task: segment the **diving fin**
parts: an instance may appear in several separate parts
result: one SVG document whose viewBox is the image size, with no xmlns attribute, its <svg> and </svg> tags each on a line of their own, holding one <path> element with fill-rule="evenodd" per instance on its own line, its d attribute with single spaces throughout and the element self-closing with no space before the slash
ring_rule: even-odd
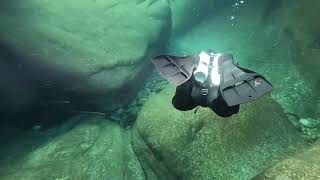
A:
<svg viewBox="0 0 320 180">
<path fill-rule="evenodd" d="M 222 90 L 222 95 L 224 99 L 228 106 L 232 106 L 249 102 L 255 100 L 271 91 L 272 90 L 272 86 L 266 79 L 259 75 L 258 75 L 246 80 L 238 83 L 233 86 L 228 87 Z"/>
<path fill-rule="evenodd" d="M 199 61 L 199 57 L 197 56 L 193 56 L 179 57 L 167 55 L 161 55 L 156 57 L 152 58 L 152 62 L 160 76 L 161 76 L 166 79 L 173 84 L 177 86 L 178 86 L 184 83 L 189 80 L 192 76 L 193 71 Z"/>
<path fill-rule="evenodd" d="M 232 57 L 226 58 L 221 61 L 221 65 L 220 67 L 229 69 L 226 71 L 222 70 L 223 74 L 222 78 L 223 82 L 220 86 L 220 92 L 224 100 L 228 106 L 232 106 L 249 102 L 255 100 L 271 91 L 272 91 L 273 87 L 270 82 L 269 82 L 262 76 L 254 72 L 247 69 L 241 67 L 235 64 Z"/>
</svg>

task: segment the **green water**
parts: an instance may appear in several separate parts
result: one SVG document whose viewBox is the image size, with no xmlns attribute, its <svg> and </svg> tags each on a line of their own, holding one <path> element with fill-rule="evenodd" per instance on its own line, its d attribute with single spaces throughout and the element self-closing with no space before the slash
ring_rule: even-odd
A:
<svg viewBox="0 0 320 180">
<path fill-rule="evenodd" d="M 318 21 L 319 2 L 315 0 L 304 2 L 296 0 L 269 1 L 239 0 L 75 0 L 41 1 L 3 0 L 0 4 L 0 122 L 0 179 L 17 180 L 24 179 L 28 180 L 49 179 L 59 180 L 76 179 L 136 180 L 185 179 L 199 180 L 206 179 L 320 179 L 320 148 L 319 144 L 320 130 L 320 101 L 319 97 L 320 79 L 320 25 Z M 209 49 L 230 54 L 244 67 L 263 75 L 274 85 L 272 92 L 255 101 L 241 105 L 239 113 L 227 118 L 219 117 L 207 108 L 201 108 L 197 111 L 178 111 L 170 104 L 176 87 L 159 76 L 151 63 L 151 58 L 161 54 L 185 56 Z"/>
</svg>

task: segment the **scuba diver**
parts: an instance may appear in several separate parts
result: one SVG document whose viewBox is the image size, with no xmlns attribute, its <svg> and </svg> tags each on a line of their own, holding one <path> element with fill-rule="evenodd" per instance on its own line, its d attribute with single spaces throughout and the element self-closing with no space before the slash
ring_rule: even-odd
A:
<svg viewBox="0 0 320 180">
<path fill-rule="evenodd" d="M 210 108 L 219 116 L 224 117 L 228 117 L 239 112 L 240 104 L 246 103 L 255 100 L 271 91 L 273 87 L 263 76 L 247 69 L 240 67 L 238 62 L 234 60 L 232 55 L 217 53 L 212 50 L 207 51 L 203 51 L 198 54 L 182 57 L 167 55 L 162 55 L 152 58 L 152 62 L 159 74 L 173 84 L 177 86 L 175 94 L 172 100 L 172 103 L 175 108 L 182 111 L 188 111 L 200 106 Z"/>
</svg>

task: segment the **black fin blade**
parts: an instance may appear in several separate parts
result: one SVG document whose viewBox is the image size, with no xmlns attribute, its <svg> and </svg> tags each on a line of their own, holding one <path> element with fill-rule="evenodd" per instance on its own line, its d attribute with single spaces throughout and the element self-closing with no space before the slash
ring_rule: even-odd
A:
<svg viewBox="0 0 320 180">
<path fill-rule="evenodd" d="M 233 106 L 239 104 L 247 103 L 248 102 L 253 101 L 266 94 L 271 91 L 272 91 L 273 87 L 272 86 L 266 79 L 259 75 L 256 76 L 240 83 L 238 83 L 233 86 L 228 87 L 222 90 L 222 95 L 224 99 L 228 106 Z"/>
<path fill-rule="evenodd" d="M 173 84 L 177 86 L 178 86 L 184 83 L 190 79 L 192 75 L 193 71 L 194 68 L 199 60 L 194 56 L 180 57 L 166 55 L 162 55 L 156 57 L 152 59 L 152 62 L 160 76 L 161 76 L 166 79 Z"/>
</svg>

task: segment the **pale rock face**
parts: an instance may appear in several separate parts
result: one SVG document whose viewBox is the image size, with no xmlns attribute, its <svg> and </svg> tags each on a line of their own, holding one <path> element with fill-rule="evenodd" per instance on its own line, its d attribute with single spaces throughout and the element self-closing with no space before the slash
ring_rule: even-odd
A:
<svg viewBox="0 0 320 180">
<path fill-rule="evenodd" d="M 305 149 L 305 150 L 290 157 L 278 163 L 272 167 L 266 170 L 262 173 L 254 178 L 254 180 L 285 179 L 320 179 L 320 158 L 319 160 L 320 152 L 320 141 L 319 141 L 315 143 L 309 148 Z"/>
<path fill-rule="evenodd" d="M 171 173 L 183 179 L 208 179 L 217 178 L 236 179 L 236 177 L 240 177 L 244 179 L 250 179 L 288 153 L 299 149 L 304 142 L 295 127 L 291 125 L 281 107 L 276 101 L 267 96 L 256 101 L 241 106 L 240 113 L 229 118 L 221 118 L 214 114 L 210 109 L 204 108 L 200 108 L 196 114 L 192 111 L 182 112 L 174 109 L 171 103 L 171 99 L 174 93 L 174 88 L 169 86 L 160 93 L 149 98 L 139 114 L 136 126 L 136 131 L 145 141 L 150 148 L 154 155 L 160 162 L 164 163 Z"/>
<path fill-rule="evenodd" d="M 72 95 L 85 96 L 91 96 L 95 102 L 89 102 L 95 104 L 106 104 L 113 101 L 113 105 L 123 104 L 134 95 L 142 81 L 141 80 L 149 70 L 149 58 L 162 48 L 169 37 L 171 29 L 171 12 L 168 1 L 164 0 L 155 1 L 151 0 L 117 1 L 91 1 L 87 0 L 49 1 L 34 0 L 28 1 L 17 1 L 1 2 L 2 10 L 0 16 L 1 28 L 0 39 L 2 50 L 0 57 L 5 65 L 7 60 L 13 68 L 5 76 L 13 76 L 23 73 L 22 77 L 14 77 L 11 82 L 17 85 L 21 82 L 36 82 L 37 87 L 33 87 L 30 83 L 26 83 L 26 87 L 30 86 L 30 95 L 36 95 L 39 87 L 40 91 L 50 90 L 52 94 L 61 94 L 72 100 Z M 127 88 L 133 84 L 134 88 Z M 119 97 L 114 99 L 114 95 Z M 112 107 L 103 107 L 107 109 Z M 121 91 L 125 90 L 125 94 Z"/>
</svg>

